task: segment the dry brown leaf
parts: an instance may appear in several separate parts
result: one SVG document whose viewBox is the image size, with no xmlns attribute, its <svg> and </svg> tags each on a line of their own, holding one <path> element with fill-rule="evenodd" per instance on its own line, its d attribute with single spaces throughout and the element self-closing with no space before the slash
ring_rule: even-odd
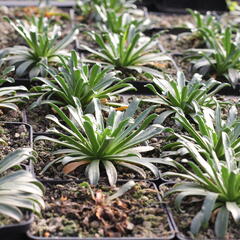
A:
<svg viewBox="0 0 240 240">
<path fill-rule="evenodd" d="M 65 196 L 61 196 L 60 200 L 62 201 L 66 201 L 67 199 L 67 197 Z"/>
<path fill-rule="evenodd" d="M 46 238 L 50 236 L 50 233 L 49 232 L 45 232 L 43 235 L 45 236 L 43 237 L 47 237 Z"/>
<path fill-rule="evenodd" d="M 82 161 L 70 163 L 64 166 L 63 170 L 64 174 L 67 174 L 73 171 L 78 167 L 82 165 L 84 165 L 90 162 L 86 160 L 82 160 Z"/>
<path fill-rule="evenodd" d="M 108 103 L 108 99 L 107 98 L 103 98 L 99 101 L 103 104 L 104 104 Z"/>
<path fill-rule="evenodd" d="M 122 106 L 114 109 L 117 111 L 123 111 L 129 108 L 127 107 L 129 106 Z"/>
</svg>

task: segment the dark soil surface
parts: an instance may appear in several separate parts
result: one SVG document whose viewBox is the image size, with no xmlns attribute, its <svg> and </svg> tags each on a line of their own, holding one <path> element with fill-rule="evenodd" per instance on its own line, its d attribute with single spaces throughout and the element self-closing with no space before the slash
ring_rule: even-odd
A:
<svg viewBox="0 0 240 240">
<path fill-rule="evenodd" d="M 24 121 L 24 112 L 23 112 L 20 110 L 17 111 L 6 108 L 0 110 L 0 121 L 11 122 L 20 122 Z"/>
<path fill-rule="evenodd" d="M 176 55 L 174 56 L 173 57 L 173 58 L 177 65 L 184 74 L 186 78 L 186 79 L 191 80 L 191 79 L 193 75 L 192 71 L 191 70 L 191 63 L 190 63 L 187 61 L 185 61 L 183 60 L 184 56 L 182 55 Z"/>
<path fill-rule="evenodd" d="M 25 109 L 26 109 L 27 122 L 32 126 L 34 134 L 35 133 L 39 133 L 37 132 L 45 133 L 47 129 L 48 129 L 52 126 L 50 121 L 47 118 L 46 120 L 46 115 L 50 114 L 54 114 L 53 113 L 48 105 L 43 105 L 36 107 L 33 109 L 31 109 L 29 108 L 31 104 L 27 104 Z"/>
<path fill-rule="evenodd" d="M 213 215 L 210 220 L 209 228 L 201 230 L 199 234 L 194 238 L 191 233 L 190 231 L 190 227 L 192 220 L 196 214 L 200 211 L 203 201 L 203 199 L 196 197 L 189 197 L 184 200 L 181 206 L 181 208 L 182 212 L 178 211 L 175 207 L 174 203 L 176 195 L 172 195 L 172 196 L 165 198 L 164 201 L 170 206 L 173 217 L 178 228 L 180 232 L 180 237 L 185 237 L 197 239 L 216 239 L 216 237 L 214 233 L 214 225 L 216 218 L 216 217 L 213 213 Z M 234 219 L 230 218 L 228 230 L 227 234 L 225 238 L 226 239 L 239 239 L 240 233 L 240 224 L 236 224 L 233 220 Z M 167 192 L 171 186 L 172 185 L 162 185 L 160 189 L 160 192 Z"/>
<path fill-rule="evenodd" d="M 2 17 L 6 16 L 13 20 L 19 19 L 23 19 L 27 16 L 37 15 L 40 13 L 39 12 L 38 8 L 34 7 L 27 7 L 21 8 L 19 7 L 13 8 L 2 6 L 0 8 L 1 19 L 0 17 L 0 48 L 11 47 L 17 45 L 24 45 L 25 43 L 23 39 L 18 35 L 10 24 L 5 21 Z M 64 14 L 69 17 L 69 12 L 65 12 L 59 9 L 55 8 L 53 8 L 48 11 L 45 16 L 48 17 L 53 16 L 51 15 L 57 14 L 53 18 L 59 23 L 62 28 L 62 36 L 66 35 L 69 31 L 71 28 L 71 24 L 70 20 L 63 17 L 62 17 Z"/>
<path fill-rule="evenodd" d="M 158 28 L 167 28 L 182 27 L 186 27 L 188 23 L 193 23 L 193 20 L 191 15 L 187 14 L 180 15 L 178 14 L 164 14 L 164 13 L 157 15 L 153 13 L 149 13 L 149 17 L 151 21 L 152 22 L 151 27 Z"/>
<path fill-rule="evenodd" d="M 0 144 L 0 150 L 1 154 L 0 159 L 1 159 L 10 152 L 15 150 L 18 148 L 26 147 L 30 147 L 29 135 L 29 131 L 28 130 L 24 124 L 21 125 L 17 124 L 8 124 L 0 123 L 0 140 L 1 138 L 4 142 Z"/>
<path fill-rule="evenodd" d="M 187 50 L 195 47 L 199 47 L 201 43 L 198 39 L 197 39 L 190 33 L 188 33 L 176 35 L 166 33 L 162 33 L 164 34 L 160 35 L 159 41 L 162 46 L 163 44 L 163 46 L 167 52 L 174 53 L 182 53 Z"/>
<path fill-rule="evenodd" d="M 156 190 L 149 183 L 141 182 L 136 184 L 134 188 L 121 197 L 111 201 L 106 200 L 107 196 L 112 195 L 116 189 L 112 187 L 108 187 L 101 185 L 96 188 L 92 187 L 93 197 L 85 183 L 81 184 L 71 183 L 63 185 L 47 185 L 45 197 L 47 205 L 45 210 L 42 214 L 42 218 L 36 218 L 32 227 L 32 234 L 39 236 L 50 237 L 57 236 L 61 237 L 66 236 L 93 237 L 156 237 L 167 238 L 171 233 L 167 217 L 158 200 Z"/>
<path fill-rule="evenodd" d="M 1 13 L 0 22 L 0 49 L 4 49 L 3 48 L 12 46 L 17 45 L 21 43 L 21 38 L 19 38 L 15 31 L 11 26 L 10 24 L 5 21 L 2 17 L 4 16 L 8 16 L 10 18 L 14 18 L 14 14 L 15 10 L 11 8 L 8 8 L 4 6 L 1 6 L 0 9 L 0 15 Z"/>
</svg>

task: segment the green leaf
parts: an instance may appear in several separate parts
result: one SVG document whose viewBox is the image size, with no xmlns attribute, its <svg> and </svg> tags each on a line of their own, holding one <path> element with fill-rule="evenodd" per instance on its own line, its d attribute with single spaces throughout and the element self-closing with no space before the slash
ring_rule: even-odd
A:
<svg viewBox="0 0 240 240">
<path fill-rule="evenodd" d="M 236 202 L 226 202 L 226 207 L 229 212 L 231 212 L 232 215 L 235 222 L 238 223 L 240 220 L 240 208 L 237 204 Z"/>
<path fill-rule="evenodd" d="M 112 187 L 113 186 L 116 184 L 117 180 L 117 172 L 115 167 L 111 161 L 103 161 L 104 166 L 108 177 L 109 183 Z"/>
<path fill-rule="evenodd" d="M 88 178 L 90 182 L 90 184 L 95 185 L 97 185 L 100 177 L 100 172 L 99 165 L 100 161 L 99 160 L 95 160 L 93 161 L 88 165 L 87 174 Z"/>
<path fill-rule="evenodd" d="M 223 206 L 222 208 L 221 206 L 219 213 L 218 212 L 217 217 L 215 223 L 215 227 L 214 227 L 216 235 L 219 238 L 224 238 L 227 231 L 229 218 L 229 212 L 225 206 Z"/>
</svg>

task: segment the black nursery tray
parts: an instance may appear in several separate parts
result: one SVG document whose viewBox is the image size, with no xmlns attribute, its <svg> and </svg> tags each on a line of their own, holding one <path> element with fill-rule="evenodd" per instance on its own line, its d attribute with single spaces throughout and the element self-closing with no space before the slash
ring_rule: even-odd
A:
<svg viewBox="0 0 240 240">
<path fill-rule="evenodd" d="M 164 240 L 173 239 L 175 236 L 175 232 L 173 227 L 171 221 L 168 216 L 164 205 L 163 205 L 159 202 L 159 206 L 166 217 L 167 223 L 167 234 L 162 237 L 136 238 L 138 237 L 96 237 L 98 238 L 92 237 L 82 237 L 84 238 L 76 237 L 56 237 L 58 236 L 52 237 L 41 237 L 33 236 L 29 230 L 28 235 L 29 239 L 36 240 L 57 240 L 55 239 L 62 240 L 81 240 L 88 239 L 95 240 L 93 239 L 100 240 L 135 240 L 139 239 L 144 240 Z M 149 183 L 149 188 L 151 187 L 155 192 L 156 190 L 156 202 L 160 201 L 162 199 L 161 198 L 158 191 L 156 186 L 154 183 L 146 182 L 144 183 Z M 58 181 L 55 183 L 47 181 L 43 181 L 46 187 L 56 186 L 54 185 L 59 184 L 67 184 L 70 182 L 68 181 L 64 181 L 60 182 Z M 127 182 L 125 181 L 119 181 L 118 183 L 121 185 Z M 153 207 L 156 205 L 152 206 L 151 203 L 148 207 Z M 65 193 L 70 198 L 72 197 Z M 54 200 L 58 201 L 57 199 Z"/>
</svg>

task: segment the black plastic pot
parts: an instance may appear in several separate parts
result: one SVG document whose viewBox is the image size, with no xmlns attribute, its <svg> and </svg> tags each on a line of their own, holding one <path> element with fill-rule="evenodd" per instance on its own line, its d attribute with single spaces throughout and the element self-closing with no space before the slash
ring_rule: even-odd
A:
<svg viewBox="0 0 240 240">
<path fill-rule="evenodd" d="M 227 5 L 225 0 L 211 0 L 213 1 L 205 0 L 160 0 L 156 1 L 153 1 L 155 6 L 159 11 L 166 12 L 180 13 L 184 13 L 186 8 L 189 8 L 200 11 L 228 11 Z"/>
<path fill-rule="evenodd" d="M 175 235 L 175 230 L 172 225 L 172 222 L 168 216 L 167 210 L 165 209 L 165 205 L 161 203 L 160 205 L 163 209 L 167 216 L 169 227 L 171 233 L 168 237 L 158 238 L 136 238 L 132 237 L 114 238 L 102 238 L 104 237 L 98 238 L 89 238 L 69 237 L 49 237 L 51 238 L 43 237 L 39 237 L 33 236 L 29 231 L 27 234 L 28 238 L 32 240 L 76 240 L 120 240 L 163 240 L 167 240 L 174 239 Z M 42 181 L 43 184 L 48 185 L 62 184 L 69 183 L 69 181 L 63 181 L 59 182 L 59 181 L 54 182 L 50 181 Z M 161 197 L 158 191 L 157 187 L 154 183 L 150 182 L 153 187 L 156 191 L 156 196 L 159 201 L 161 201 Z M 118 183 L 124 184 L 127 181 L 118 181 Z M 77 182 L 80 183 L 81 181 Z"/>
<path fill-rule="evenodd" d="M 26 236 L 26 232 L 28 231 L 33 220 L 33 214 L 29 213 L 31 212 L 26 212 L 25 217 L 26 220 L 23 221 L 19 223 L 13 224 L 8 225 L 0 227 L 0 239 L 7 240 L 7 239 L 12 240 L 24 240 Z M 29 136 L 29 147 L 33 147 L 33 144 L 32 127 L 28 124 L 21 122 L 2 122 L 1 120 L 0 124 L 8 125 L 10 126 L 23 125 L 27 128 Z M 23 166 L 28 170 L 32 169 L 31 168 L 29 165 L 27 166 Z"/>
<path fill-rule="evenodd" d="M 145 87 L 145 85 L 150 83 L 154 85 L 154 83 L 153 82 L 141 81 L 132 81 L 130 82 L 136 89 L 136 91 L 132 90 L 127 91 L 121 94 L 124 95 L 155 95 L 149 88 Z"/>
<path fill-rule="evenodd" d="M 5 87 L 18 86 L 25 86 L 26 88 L 30 88 L 31 86 L 31 81 L 29 79 L 25 78 L 15 78 L 15 81 L 13 83 L 7 82 L 6 82 L 1 86 Z"/>
<path fill-rule="evenodd" d="M 220 91 L 219 90 L 218 95 L 222 95 L 233 96 L 240 96 L 240 84 L 239 84 L 234 88 L 230 86 L 228 86 L 224 88 Z"/>
<path fill-rule="evenodd" d="M 16 224 L 7 225 L 2 227 L 0 227 L 0 239 L 5 240 L 25 240 L 27 231 L 29 230 L 34 217 L 33 214 L 27 213 L 26 214 L 26 220 Z"/>
<path fill-rule="evenodd" d="M 177 239 L 182 240 L 192 240 L 192 239 L 186 236 L 182 233 L 179 230 L 177 226 L 177 224 L 175 220 L 170 207 L 166 204 L 166 208 L 167 210 L 168 216 L 175 231 Z M 168 182 L 166 182 L 160 185 L 159 186 L 160 196 L 163 200 L 164 193 L 165 192 L 161 189 L 165 186 L 171 187 L 177 183 L 170 181 Z"/>
<path fill-rule="evenodd" d="M 169 34 L 176 35 L 187 32 L 191 32 L 192 31 L 188 28 L 180 27 L 176 27 L 174 28 L 151 28 L 144 31 L 144 34 L 148 36 L 151 36 L 157 33 L 164 31 L 166 31 L 166 34 Z"/>
</svg>

